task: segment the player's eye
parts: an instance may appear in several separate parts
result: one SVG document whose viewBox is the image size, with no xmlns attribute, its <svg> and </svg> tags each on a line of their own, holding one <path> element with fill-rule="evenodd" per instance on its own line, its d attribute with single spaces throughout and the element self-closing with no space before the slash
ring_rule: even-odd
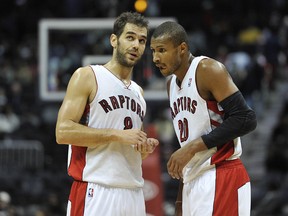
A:
<svg viewBox="0 0 288 216">
<path fill-rule="evenodd" d="M 142 44 L 145 44 L 146 42 L 146 40 L 145 39 L 141 39 L 138 41 Z"/>
<path fill-rule="evenodd" d="M 127 39 L 131 41 L 132 40 L 135 38 L 132 36 L 127 36 Z"/>
</svg>

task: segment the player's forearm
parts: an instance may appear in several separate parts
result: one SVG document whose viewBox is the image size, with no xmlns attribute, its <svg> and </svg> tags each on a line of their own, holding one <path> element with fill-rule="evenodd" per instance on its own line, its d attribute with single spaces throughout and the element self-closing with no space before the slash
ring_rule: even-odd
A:
<svg viewBox="0 0 288 216">
<path fill-rule="evenodd" d="M 190 158 L 194 157 L 195 154 L 202 151 L 207 150 L 207 147 L 204 142 L 202 138 L 200 136 L 199 138 L 194 140 L 190 142 L 185 145 L 185 149 L 186 147 L 187 149 L 186 153 L 190 155 Z"/>
<path fill-rule="evenodd" d="M 71 121 L 68 121 L 57 124 L 56 129 L 56 142 L 59 144 L 69 144 L 79 146 L 83 146 L 87 147 L 100 145 L 103 144 L 108 144 L 116 141 L 117 140 L 117 136 L 115 130 L 111 129 L 99 129 L 91 128 Z"/>
</svg>

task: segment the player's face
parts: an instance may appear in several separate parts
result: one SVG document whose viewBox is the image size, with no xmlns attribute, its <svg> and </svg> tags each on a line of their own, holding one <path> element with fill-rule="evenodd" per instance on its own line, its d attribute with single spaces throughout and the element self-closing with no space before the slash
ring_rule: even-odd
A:
<svg viewBox="0 0 288 216">
<path fill-rule="evenodd" d="M 158 67 L 163 76 L 167 77 L 168 76 L 177 73 L 177 70 L 180 68 L 181 64 L 181 51 L 180 46 L 176 46 L 164 36 L 160 36 L 162 37 L 155 38 L 151 38 L 151 44 L 150 46 L 152 51 L 153 59 L 154 64 L 155 63 L 156 67 Z"/>
<path fill-rule="evenodd" d="M 133 67 L 140 59 L 144 52 L 146 46 L 147 36 L 147 29 L 133 24 L 127 23 L 125 26 L 124 30 L 120 37 L 119 37 L 117 41 L 116 58 L 118 62 L 122 65 L 126 67 Z"/>
</svg>

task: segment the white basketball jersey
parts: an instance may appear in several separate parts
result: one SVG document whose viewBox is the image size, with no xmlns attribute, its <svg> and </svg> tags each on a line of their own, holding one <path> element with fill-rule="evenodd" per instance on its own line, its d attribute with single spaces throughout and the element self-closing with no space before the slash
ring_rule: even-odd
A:
<svg viewBox="0 0 288 216">
<path fill-rule="evenodd" d="M 142 187 L 144 183 L 142 176 L 142 161 L 141 154 L 135 151 L 132 146 L 115 143 L 100 145 L 96 147 L 85 147 L 69 146 L 68 173 L 76 180 L 90 182 L 114 187 L 131 188 L 135 188 Z M 107 128 L 123 130 L 133 128 L 141 128 L 144 116 L 146 112 L 146 105 L 139 86 L 135 82 L 131 81 L 131 85 L 128 87 L 119 79 L 104 67 L 100 65 L 92 65 L 98 87 L 96 96 L 92 102 L 87 105 L 80 123 L 90 127 L 102 129 Z"/>
<path fill-rule="evenodd" d="M 180 88 L 176 82 L 176 76 L 173 74 L 170 86 L 170 105 L 174 128 L 180 145 L 182 146 L 203 135 L 207 134 L 221 124 L 223 120 L 224 114 L 223 110 L 216 101 L 206 101 L 199 95 L 196 83 L 196 70 L 199 62 L 203 59 L 208 57 L 200 56 L 193 59 L 188 71 L 183 80 Z M 229 160 L 237 158 L 241 155 L 242 150 L 241 147 L 240 138 L 228 142 L 220 148 L 213 148 L 197 153 L 186 166 L 183 171 L 184 183 L 190 181 L 205 171 L 213 167 L 218 163 L 225 160 Z"/>
</svg>

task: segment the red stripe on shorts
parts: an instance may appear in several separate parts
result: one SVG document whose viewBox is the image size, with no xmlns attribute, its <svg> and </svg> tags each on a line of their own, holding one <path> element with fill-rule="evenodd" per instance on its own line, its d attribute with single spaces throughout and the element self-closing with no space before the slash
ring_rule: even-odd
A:
<svg viewBox="0 0 288 216">
<path fill-rule="evenodd" d="M 72 185 L 69 197 L 70 203 L 71 201 L 71 209 L 70 216 L 83 216 L 84 214 L 85 199 L 87 188 L 88 183 L 86 182 L 84 182 L 74 181 Z"/>
<path fill-rule="evenodd" d="M 250 181 L 249 177 L 245 168 L 240 159 L 235 159 L 237 160 L 224 161 L 216 165 L 216 187 L 214 203 L 213 212 L 213 216 L 238 216 L 238 189 Z"/>
</svg>

